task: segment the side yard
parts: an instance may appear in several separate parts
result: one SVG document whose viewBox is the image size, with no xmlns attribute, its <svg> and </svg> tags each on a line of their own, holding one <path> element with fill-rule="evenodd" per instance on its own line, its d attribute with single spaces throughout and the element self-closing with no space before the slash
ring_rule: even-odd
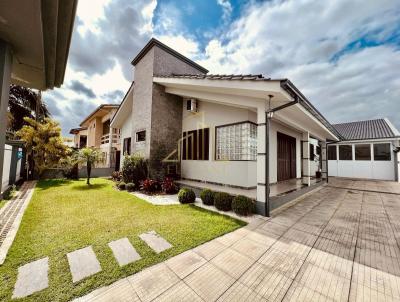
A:
<svg viewBox="0 0 400 302">
<path fill-rule="evenodd" d="M 52 180 L 40 181 L 22 220 L 20 228 L 4 264 L 0 268 L 0 301 L 10 300 L 17 277 L 18 267 L 25 264 L 49 256 L 49 288 L 21 300 L 26 301 L 66 301 L 141 270 L 145 267 L 152 265 L 242 226 L 242 222 L 189 205 L 154 206 L 128 193 L 115 190 L 112 186 L 112 182 L 104 179 L 92 179 L 92 186 L 87 186 L 84 181 Z M 66 254 L 91 245 L 101 265 L 102 271 L 73 285 Z M 127 237 L 140 255 L 142 259 L 122 267 L 119 266 L 108 244 L 109 242 Z M 155 231 L 172 244 L 172 248 L 157 254 L 139 238 L 139 235 L 152 230 Z"/>
</svg>

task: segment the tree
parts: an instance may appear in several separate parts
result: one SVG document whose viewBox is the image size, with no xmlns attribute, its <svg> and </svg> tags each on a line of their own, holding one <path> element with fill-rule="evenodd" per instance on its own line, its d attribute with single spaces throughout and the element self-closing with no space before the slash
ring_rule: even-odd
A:
<svg viewBox="0 0 400 302">
<path fill-rule="evenodd" d="M 98 149 L 92 148 L 84 148 L 80 149 L 77 155 L 77 161 L 81 163 L 86 164 L 87 172 L 87 185 L 90 185 L 91 168 L 97 163 L 103 161 L 103 157 L 101 153 Z"/>
<path fill-rule="evenodd" d="M 61 160 L 70 154 L 71 149 L 64 144 L 61 134 L 61 128 L 57 122 L 49 118 L 45 118 L 41 121 L 37 121 L 29 117 L 25 117 L 24 120 L 26 124 L 15 134 L 23 141 L 24 141 L 27 152 L 32 157 L 34 164 L 34 171 L 40 177 L 46 168 L 51 168 L 57 166 Z"/>
<path fill-rule="evenodd" d="M 32 119 L 41 120 L 50 117 L 50 113 L 45 103 L 42 101 L 40 93 L 36 93 L 34 90 L 20 86 L 16 85 L 10 85 L 10 89 L 8 109 L 8 127 L 7 127 L 10 132 L 15 132 L 21 129 L 26 123 L 24 120 L 24 117 L 28 117 Z"/>
</svg>

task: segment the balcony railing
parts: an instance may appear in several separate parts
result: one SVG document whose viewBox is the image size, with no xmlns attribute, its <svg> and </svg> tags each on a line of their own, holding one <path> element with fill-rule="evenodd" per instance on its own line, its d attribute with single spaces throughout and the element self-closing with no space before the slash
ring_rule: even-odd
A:
<svg viewBox="0 0 400 302">
<path fill-rule="evenodd" d="M 105 144 L 109 144 L 110 140 L 110 136 L 111 136 L 112 142 L 112 144 L 120 144 L 120 134 L 115 134 L 109 135 L 111 134 L 106 134 L 101 137 L 101 145 Z"/>
</svg>

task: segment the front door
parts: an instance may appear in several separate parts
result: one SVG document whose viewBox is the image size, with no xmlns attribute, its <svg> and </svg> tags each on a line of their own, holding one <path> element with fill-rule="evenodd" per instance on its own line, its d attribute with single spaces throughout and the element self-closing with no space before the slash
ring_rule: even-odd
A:
<svg viewBox="0 0 400 302">
<path fill-rule="evenodd" d="M 277 167 L 277 180 L 280 181 L 296 178 L 296 138 L 277 132 L 277 156 L 278 160 Z"/>
</svg>

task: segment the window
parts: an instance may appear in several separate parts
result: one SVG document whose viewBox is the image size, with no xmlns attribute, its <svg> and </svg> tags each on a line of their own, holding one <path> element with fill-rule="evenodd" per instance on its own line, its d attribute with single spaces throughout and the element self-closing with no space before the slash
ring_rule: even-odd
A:
<svg viewBox="0 0 400 302">
<path fill-rule="evenodd" d="M 131 139 L 130 137 L 128 138 L 124 138 L 123 143 L 123 155 L 130 155 L 131 151 Z"/>
<path fill-rule="evenodd" d="M 339 160 L 352 160 L 352 145 L 339 145 Z"/>
<path fill-rule="evenodd" d="M 216 127 L 216 160 L 250 160 L 255 161 L 257 158 L 257 125 L 250 122 L 243 122 L 241 123 Z"/>
<path fill-rule="evenodd" d="M 191 131 L 183 132 L 182 149 L 182 160 L 209 160 L 209 128 L 205 128 L 203 129 L 193 130 Z"/>
<path fill-rule="evenodd" d="M 390 161 L 391 159 L 391 150 L 390 145 L 389 143 L 385 143 L 383 144 L 374 144 L 374 160 L 377 161 Z"/>
<path fill-rule="evenodd" d="M 314 161 L 315 157 L 314 149 L 314 145 L 313 144 L 309 144 L 310 152 L 309 150 L 310 154 L 310 160 L 313 161 Z"/>
<path fill-rule="evenodd" d="M 144 130 L 142 131 L 136 132 L 136 142 L 144 142 L 146 139 L 146 131 Z"/>
<path fill-rule="evenodd" d="M 109 134 L 110 130 L 110 120 L 108 120 L 104 122 L 103 125 L 103 135 Z"/>
<path fill-rule="evenodd" d="M 355 160 L 365 160 L 370 161 L 371 159 L 371 149 L 370 144 L 356 144 L 355 147 Z"/>
<path fill-rule="evenodd" d="M 328 146 L 328 160 L 337 160 L 337 146 Z"/>
</svg>

